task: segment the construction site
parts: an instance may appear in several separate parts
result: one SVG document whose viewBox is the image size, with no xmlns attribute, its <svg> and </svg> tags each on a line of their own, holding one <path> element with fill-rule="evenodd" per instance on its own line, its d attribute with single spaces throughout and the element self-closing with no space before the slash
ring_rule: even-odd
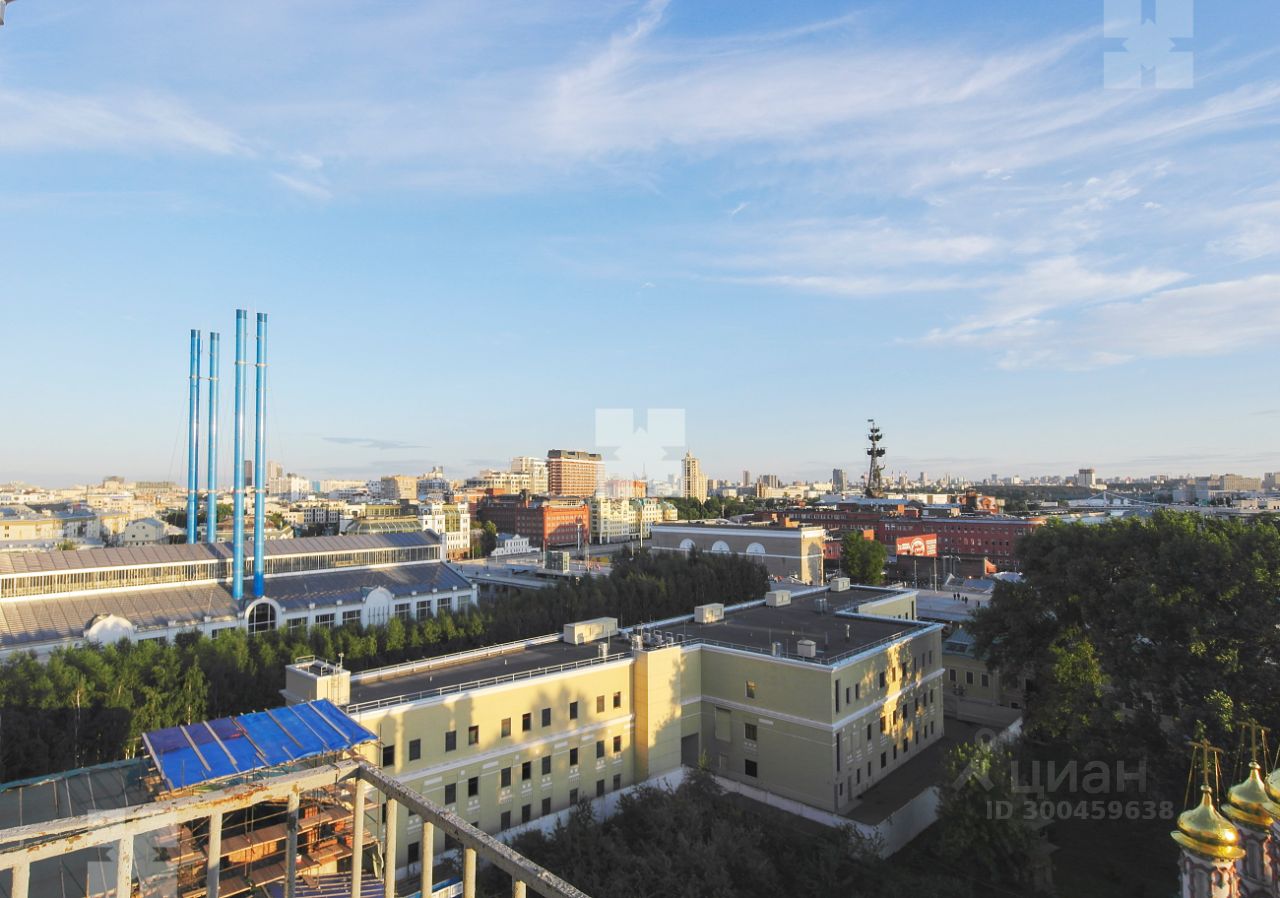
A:
<svg viewBox="0 0 1280 898">
<path fill-rule="evenodd" d="M 512 895 L 524 895 L 526 884 L 549 896 L 579 896 L 583 894 L 448 811 L 390 779 L 363 759 L 361 750 L 377 738 L 328 701 L 320 700 L 266 711 L 157 730 L 142 735 L 143 753 L 132 759 L 6 785 L 0 791 L 0 871 L 0 893 L 9 898 L 68 896 L 91 898 L 223 898 L 267 896 L 278 898 L 386 898 L 390 896 L 474 896 L 477 862 L 493 863 L 512 876 Z M 413 881 L 396 883 L 395 870 L 383 860 L 395 856 L 396 829 L 382 822 L 395 818 L 401 803 L 417 821 L 427 850 L 412 867 Z M 453 850 L 440 858 L 432 857 L 433 829 L 440 826 Z M 457 866 L 459 876 L 441 875 Z"/>
</svg>

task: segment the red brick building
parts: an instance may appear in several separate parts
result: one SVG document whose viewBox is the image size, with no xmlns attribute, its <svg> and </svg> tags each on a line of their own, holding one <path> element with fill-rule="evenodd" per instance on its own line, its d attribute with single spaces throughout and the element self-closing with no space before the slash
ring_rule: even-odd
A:
<svg viewBox="0 0 1280 898">
<path fill-rule="evenodd" d="M 590 513 L 588 503 L 572 498 L 546 498 L 532 499 L 521 496 L 496 496 L 482 500 L 475 512 L 479 520 L 492 522 L 499 532 L 527 536 L 532 544 L 541 548 L 574 546 L 590 538 Z"/>
<path fill-rule="evenodd" d="M 971 516 L 927 518 L 883 517 L 875 526 L 876 538 L 886 545 L 891 555 L 895 552 L 896 540 L 901 537 L 928 534 L 938 534 L 938 556 L 954 555 L 966 560 L 987 558 L 1002 570 L 1017 569 L 1015 550 L 1017 539 L 1045 523 L 1041 517 L 1029 519 L 984 515 Z"/>
</svg>

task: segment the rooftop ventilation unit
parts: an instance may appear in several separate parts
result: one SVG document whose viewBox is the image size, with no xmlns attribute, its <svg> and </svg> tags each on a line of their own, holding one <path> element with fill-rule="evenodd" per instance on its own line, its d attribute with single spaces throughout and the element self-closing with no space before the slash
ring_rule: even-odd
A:
<svg viewBox="0 0 1280 898">
<path fill-rule="evenodd" d="M 797 652 L 800 657 L 807 658 L 816 658 L 816 641 L 809 639 L 803 639 L 798 641 L 797 646 Z"/>
<path fill-rule="evenodd" d="M 724 605 L 721 603 L 711 603 L 702 605 L 696 606 L 694 610 L 694 618 L 697 623 L 702 624 L 706 624 L 723 621 L 724 617 Z"/>
<path fill-rule="evenodd" d="M 618 623 L 616 618 L 603 617 L 594 619 L 565 624 L 562 638 L 565 643 L 579 645 L 610 638 L 617 633 Z"/>
<path fill-rule="evenodd" d="M 831 580 L 828 587 L 830 592 L 840 592 L 847 591 L 850 587 L 850 579 L 847 577 L 836 577 Z"/>
<path fill-rule="evenodd" d="M 790 605 L 791 601 L 791 594 L 789 590 L 774 590 L 766 593 L 765 599 L 767 607 L 781 607 Z"/>
</svg>

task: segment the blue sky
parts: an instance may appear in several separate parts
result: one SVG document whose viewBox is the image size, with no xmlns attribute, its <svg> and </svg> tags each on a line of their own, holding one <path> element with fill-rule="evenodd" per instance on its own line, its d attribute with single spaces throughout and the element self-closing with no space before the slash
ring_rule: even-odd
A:
<svg viewBox="0 0 1280 898">
<path fill-rule="evenodd" d="M 861 467 L 864 419 L 875 416 L 888 433 L 890 471 L 1065 473 L 1090 463 L 1104 473 L 1280 470 L 1276 345 L 1280 329 L 1280 20 L 1273 0 L 1195 3 L 1192 89 L 1107 89 L 1102 52 L 1125 47 L 1104 37 L 1102 2 L 967 2 L 752 4 L 737 2 L 300 2 L 209 4 L 17 0 L 0 31 L 0 332 L 7 382 L 0 432 L 0 480 L 71 483 L 107 475 L 183 478 L 187 329 L 221 330 L 227 369 L 236 306 L 271 313 L 269 455 L 312 477 L 418 471 L 439 462 L 453 475 L 553 447 L 592 447 L 596 408 L 685 408 L 687 441 L 711 476 L 737 476 L 743 468 L 791 477 Z"/>
</svg>

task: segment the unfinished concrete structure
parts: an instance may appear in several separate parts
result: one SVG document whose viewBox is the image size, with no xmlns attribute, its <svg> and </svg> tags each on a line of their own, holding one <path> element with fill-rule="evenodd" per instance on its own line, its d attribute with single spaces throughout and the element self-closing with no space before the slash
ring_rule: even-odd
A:
<svg viewBox="0 0 1280 898">
<path fill-rule="evenodd" d="M 524 896 L 527 884 L 546 896 L 584 896 L 578 890 L 360 759 L 359 747 L 374 737 L 327 701 L 313 703 L 158 731 L 145 736 L 146 757 L 11 785 L 0 791 L 0 846 L 0 885 L 11 898 L 51 895 L 115 896 L 119 898 L 227 898 L 267 890 L 292 898 L 324 882 L 342 884 L 342 892 L 352 896 L 437 895 L 430 838 L 417 881 L 396 891 L 395 866 L 382 860 L 396 855 L 397 827 L 383 827 L 381 820 L 396 820 L 402 805 L 428 834 L 438 829 L 459 847 L 462 863 L 461 894 L 474 897 L 478 861 L 491 863 L 511 876 L 513 896 Z"/>
</svg>

